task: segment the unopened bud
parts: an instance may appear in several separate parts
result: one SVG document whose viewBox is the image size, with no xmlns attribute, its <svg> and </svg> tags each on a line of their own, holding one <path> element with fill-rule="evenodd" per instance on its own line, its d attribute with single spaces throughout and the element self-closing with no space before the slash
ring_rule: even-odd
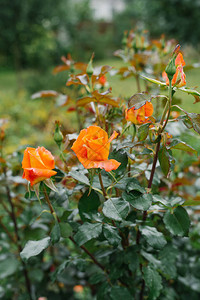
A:
<svg viewBox="0 0 200 300">
<path fill-rule="evenodd" d="M 87 67 L 86 72 L 88 75 L 89 76 L 91 76 L 93 73 L 93 64 L 92 64 L 94 56 L 94 52 L 91 57 Z"/>
<path fill-rule="evenodd" d="M 54 134 L 54 140 L 57 144 L 59 147 L 59 149 L 61 145 L 63 140 L 63 135 L 61 131 L 60 132 L 60 128 L 59 121 L 57 121 L 55 122 L 56 126 Z"/>
<path fill-rule="evenodd" d="M 169 79 L 170 82 L 172 80 L 174 75 L 176 72 L 176 68 L 175 61 L 176 55 L 173 55 L 172 59 L 170 60 L 165 70 L 166 73 Z"/>
</svg>

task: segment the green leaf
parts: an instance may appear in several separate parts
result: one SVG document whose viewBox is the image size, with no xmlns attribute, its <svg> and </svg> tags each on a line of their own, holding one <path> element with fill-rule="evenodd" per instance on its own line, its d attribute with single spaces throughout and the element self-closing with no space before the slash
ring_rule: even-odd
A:
<svg viewBox="0 0 200 300">
<path fill-rule="evenodd" d="M 89 180 L 88 179 L 85 175 L 80 172 L 75 171 L 71 171 L 68 173 L 69 174 L 67 175 L 72 177 L 78 181 L 85 184 L 86 185 L 90 186 Z"/>
<path fill-rule="evenodd" d="M 141 194 L 140 192 L 136 191 L 128 193 L 124 192 L 122 194 L 122 198 L 127 201 L 135 208 L 139 210 L 148 210 L 151 205 L 152 201 L 152 195 L 150 194 Z"/>
<path fill-rule="evenodd" d="M 167 176 L 169 173 L 171 164 L 170 163 L 170 157 L 168 152 L 166 148 L 166 147 L 163 146 L 159 151 L 158 155 L 160 166 L 165 176 Z"/>
<path fill-rule="evenodd" d="M 184 92 L 193 96 L 194 96 L 195 100 L 194 104 L 195 103 L 200 102 L 200 93 L 197 91 L 186 87 L 182 87 L 178 89 Z"/>
<path fill-rule="evenodd" d="M 19 261 L 13 256 L 14 257 L 10 256 L 4 259 L 5 260 L 0 261 L 0 279 L 4 279 L 4 278 L 9 276 L 15 273 L 18 269 L 19 265 Z"/>
<path fill-rule="evenodd" d="M 128 193 L 132 191 L 137 191 L 144 194 L 146 192 L 145 190 L 135 178 L 131 178 L 131 180 L 127 183 L 126 190 Z"/>
<path fill-rule="evenodd" d="M 194 113 L 187 113 L 187 115 L 192 123 L 193 129 L 200 134 L 200 114 Z"/>
<path fill-rule="evenodd" d="M 160 81 L 150 78 L 147 77 L 142 75 L 141 78 L 145 79 L 152 83 L 162 86 L 166 86 L 166 83 Z"/>
<path fill-rule="evenodd" d="M 112 171 L 118 176 L 124 173 L 126 169 L 128 162 L 128 158 L 127 153 L 123 150 L 115 150 L 111 152 L 109 156 L 109 159 L 114 159 L 121 163 L 121 165 L 115 170 Z"/>
<path fill-rule="evenodd" d="M 53 282 L 57 279 L 57 276 L 61 274 L 68 266 L 70 264 L 70 260 L 67 260 L 65 261 L 60 265 L 57 267 L 56 271 L 53 272 L 55 273 L 53 273 L 51 278 Z"/>
<path fill-rule="evenodd" d="M 192 126 L 194 130 L 200 134 L 200 114 L 194 113 L 189 113 L 187 112 L 177 105 L 173 105 L 185 113 L 187 117 L 187 118 L 188 119 L 184 118 L 184 121 L 183 121 L 187 128 L 191 128 L 191 126 Z"/>
<path fill-rule="evenodd" d="M 153 227 L 147 226 L 140 226 L 139 229 L 146 240 L 148 244 L 154 248 L 158 249 L 162 249 L 166 244 L 167 243 L 164 236 L 161 232 L 157 231 L 157 229 Z"/>
<path fill-rule="evenodd" d="M 177 139 L 174 139 L 170 145 L 169 148 L 171 149 L 175 149 L 189 152 L 194 153 L 197 155 L 197 151 L 192 147 L 184 142 Z"/>
<path fill-rule="evenodd" d="M 72 231 L 72 227 L 67 223 L 61 222 L 60 224 L 59 222 L 60 230 L 61 237 L 66 238 L 67 238 L 71 235 Z"/>
<path fill-rule="evenodd" d="M 173 212 L 167 211 L 164 217 L 164 222 L 166 227 L 172 234 L 180 236 L 187 236 L 188 234 L 189 229 L 190 225 L 190 220 L 187 212 L 183 207 L 179 206 L 176 208 L 175 208 Z"/>
<path fill-rule="evenodd" d="M 149 130 L 149 128 L 150 124 L 148 123 L 146 124 L 142 124 L 144 125 L 139 126 L 138 131 L 138 139 L 139 141 L 143 141 L 147 138 Z"/>
<path fill-rule="evenodd" d="M 177 273 L 176 267 L 176 263 L 178 251 L 176 249 L 169 245 L 167 245 L 159 252 L 159 256 L 160 264 L 159 268 L 162 272 L 166 278 L 167 280 L 175 278 Z"/>
<path fill-rule="evenodd" d="M 124 299 L 129 300 L 133 300 L 133 296 L 132 296 L 127 288 L 122 286 L 114 286 L 111 288 L 110 295 L 111 299 L 114 300 L 120 300 Z"/>
<path fill-rule="evenodd" d="M 101 273 L 94 272 L 96 273 L 92 275 L 90 275 L 89 279 L 89 283 L 92 284 L 96 284 L 100 282 L 104 282 L 106 280 L 105 273 L 101 272 Z"/>
<path fill-rule="evenodd" d="M 149 289 L 148 299 L 150 300 L 154 300 L 157 299 L 160 294 L 160 292 L 162 288 L 162 281 L 161 277 L 158 272 L 154 269 L 153 268 L 153 267 L 148 266 L 143 268 L 144 278 L 146 284 Z"/>
<path fill-rule="evenodd" d="M 195 291 L 199 293 L 200 293 L 200 281 L 198 276 L 198 278 L 191 274 L 187 274 L 186 277 L 183 277 L 179 276 L 178 280 L 186 286 L 191 290 Z"/>
<path fill-rule="evenodd" d="M 93 190 L 89 191 L 90 190 L 86 190 L 86 191 L 80 199 L 79 202 L 78 206 L 79 210 L 79 214 L 81 218 L 84 221 L 88 219 L 83 215 L 86 213 L 96 213 L 98 210 L 99 205 L 101 204 L 99 198 L 98 194 Z"/>
<path fill-rule="evenodd" d="M 116 246 L 118 246 L 120 243 L 121 242 L 121 238 L 118 233 L 118 229 L 115 227 L 111 226 L 107 224 L 104 224 L 103 229 L 103 233 L 105 237 L 111 245 Z"/>
<path fill-rule="evenodd" d="M 74 239 L 79 246 L 83 245 L 85 243 L 90 240 L 94 238 L 96 238 L 101 234 L 102 230 L 102 224 L 100 223 L 89 223 L 87 222 L 80 226 L 77 233 L 75 234 Z"/>
<path fill-rule="evenodd" d="M 138 250 L 136 246 L 130 246 L 132 247 L 128 247 L 125 251 L 124 256 L 124 263 L 128 264 L 129 269 L 133 272 L 135 272 L 137 269 L 139 265 L 139 263 Z"/>
<path fill-rule="evenodd" d="M 104 215 L 109 218 L 117 221 L 121 221 L 127 217 L 129 210 L 129 205 L 127 202 L 120 198 L 111 198 L 105 202 L 103 206 L 103 210 L 102 210 Z"/>
<path fill-rule="evenodd" d="M 61 234 L 60 236 L 60 228 L 58 222 L 56 222 L 52 229 L 50 237 L 51 237 L 51 241 L 53 245 L 58 242 L 59 242 Z"/>
<path fill-rule="evenodd" d="M 39 254 L 50 245 L 50 237 L 46 237 L 46 238 L 36 241 L 28 241 L 25 246 L 21 253 L 20 252 L 21 259 L 25 261 L 29 259 L 30 257 L 37 256 Z"/>
</svg>

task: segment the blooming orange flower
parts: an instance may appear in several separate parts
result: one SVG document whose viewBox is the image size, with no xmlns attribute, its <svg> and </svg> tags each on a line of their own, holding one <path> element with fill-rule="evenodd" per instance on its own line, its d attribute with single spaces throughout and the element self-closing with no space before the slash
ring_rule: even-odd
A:
<svg viewBox="0 0 200 300">
<path fill-rule="evenodd" d="M 103 86 L 104 86 L 107 80 L 106 81 L 106 77 L 107 76 L 103 75 L 99 78 L 99 83 Z"/>
<path fill-rule="evenodd" d="M 77 139 L 73 144 L 72 149 L 76 154 L 79 160 L 86 169 L 95 168 L 99 168 L 104 169 L 108 172 L 116 169 L 119 167 L 120 163 L 113 159 L 108 160 L 110 146 L 110 142 L 117 137 L 118 133 L 114 131 L 114 132 L 109 139 L 107 134 L 104 130 L 97 126 L 93 125 L 86 129 L 82 129 Z"/>
<path fill-rule="evenodd" d="M 172 80 L 172 86 L 174 86 L 176 84 L 177 87 L 181 87 L 185 85 L 186 85 L 186 76 L 183 70 L 184 65 L 185 67 L 185 62 L 181 53 L 179 53 L 175 60 L 176 72 L 173 77 Z M 163 78 L 166 80 L 166 84 L 169 85 L 169 80 L 167 75 L 165 71 L 162 74 Z"/>
<path fill-rule="evenodd" d="M 127 121 L 130 121 L 135 124 L 138 125 L 151 122 L 150 121 L 149 118 L 153 113 L 153 106 L 151 102 L 146 102 L 143 106 L 138 109 L 135 109 L 135 107 L 132 107 L 128 109 L 126 109 L 125 113 L 125 117 Z"/>
<path fill-rule="evenodd" d="M 24 169 L 23 178 L 27 179 L 31 184 L 31 186 L 52 176 L 56 174 L 58 173 L 52 170 L 55 167 L 54 158 L 50 152 L 46 149 L 43 147 L 38 147 L 37 149 L 29 147 L 25 149 L 22 164 L 22 168 Z"/>
<path fill-rule="evenodd" d="M 81 285 L 77 285 L 73 287 L 73 290 L 77 293 L 82 293 L 83 291 L 83 286 Z"/>
</svg>

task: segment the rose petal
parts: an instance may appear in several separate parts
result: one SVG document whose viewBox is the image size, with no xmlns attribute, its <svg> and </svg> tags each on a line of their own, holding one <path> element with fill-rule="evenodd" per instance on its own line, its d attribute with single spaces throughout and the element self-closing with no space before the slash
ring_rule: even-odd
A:
<svg viewBox="0 0 200 300">
<path fill-rule="evenodd" d="M 29 181 L 30 181 L 31 185 L 32 186 L 37 183 L 53 176 L 58 173 L 56 171 L 45 169 L 29 168 L 25 168 L 24 170 L 23 177 Z"/>
<path fill-rule="evenodd" d="M 97 168 L 103 169 L 108 172 L 113 171 L 111 170 L 115 170 L 122 164 L 117 161 L 113 159 L 109 159 L 111 160 L 99 161 L 92 161 L 88 160 L 84 162 L 84 165 L 82 162 L 83 165 L 86 169 Z"/>
<path fill-rule="evenodd" d="M 46 168 L 51 169 L 53 169 L 55 166 L 54 158 L 50 151 L 49 151 L 43 147 L 39 147 L 36 149 L 40 157 Z"/>
</svg>

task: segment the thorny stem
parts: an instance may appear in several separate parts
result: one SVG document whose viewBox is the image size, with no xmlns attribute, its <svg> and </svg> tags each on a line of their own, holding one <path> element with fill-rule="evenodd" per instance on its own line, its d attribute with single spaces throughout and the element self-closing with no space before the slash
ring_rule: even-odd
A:
<svg viewBox="0 0 200 300">
<path fill-rule="evenodd" d="M 160 147 L 161 141 L 161 135 L 165 128 L 167 124 L 169 119 L 171 106 L 172 100 L 172 85 L 170 80 L 169 83 L 169 102 L 167 102 L 160 122 L 161 130 L 157 133 L 159 134 L 158 138 L 158 142 L 156 146 L 156 151 L 154 157 L 152 168 L 149 181 L 148 184 L 148 189 L 151 189 L 154 176 L 156 167 L 156 164 L 158 159 L 158 155 Z M 143 300 L 144 298 L 145 282 L 143 278 L 142 283 L 139 300 Z M 140 242 L 141 233 L 139 229 L 138 229 L 136 239 L 137 246 Z M 143 219 L 142 217 L 143 222 L 145 222 L 147 217 L 147 211 L 144 211 L 143 214 Z M 167 117 L 163 126 L 161 125 L 163 124 L 166 113 L 167 113 Z M 142 273 L 142 267 L 143 269 L 142 263 L 140 266 Z M 167 112 L 168 109 L 168 114 Z"/>
<path fill-rule="evenodd" d="M 13 222 L 14 228 L 15 233 L 17 241 L 17 245 L 19 253 L 22 251 L 21 242 L 18 229 L 16 217 L 14 207 L 11 196 L 9 187 L 6 184 L 6 190 L 8 201 L 10 205 L 11 210 L 10 214 L 9 214 Z M 29 295 L 30 300 L 32 300 L 33 299 L 31 293 L 31 285 L 28 273 L 28 271 L 24 262 L 20 258 L 21 263 L 23 267 L 23 271 L 25 279 L 26 285 L 27 290 Z M 6 171 L 4 168 L 4 174 L 6 178 Z"/>
</svg>

